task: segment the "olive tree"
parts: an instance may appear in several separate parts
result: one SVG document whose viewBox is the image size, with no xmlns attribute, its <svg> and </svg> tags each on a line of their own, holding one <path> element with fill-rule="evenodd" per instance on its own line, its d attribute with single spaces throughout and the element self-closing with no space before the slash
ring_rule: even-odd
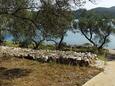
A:
<svg viewBox="0 0 115 86">
<path fill-rule="evenodd" d="M 60 39 L 60 40 L 58 44 L 58 48 L 60 48 L 60 46 L 62 43 L 65 35 L 68 29 L 70 29 L 70 24 L 73 19 L 72 15 L 73 16 L 71 8 L 71 3 L 73 3 L 78 6 L 83 5 L 81 4 L 85 3 L 85 0 L 0 0 L 0 15 L 4 16 L 9 19 L 10 17 L 9 26 L 11 22 L 12 27 L 8 27 L 10 32 L 12 33 L 14 37 L 16 36 L 20 36 L 17 38 L 21 38 L 19 37 L 24 36 L 23 38 L 25 39 L 25 38 L 29 39 L 33 37 L 29 37 L 31 33 L 31 36 L 37 33 L 34 32 L 39 29 L 39 26 L 42 26 L 44 30 L 43 31 L 48 37 Z M 6 29 L 7 29 L 6 26 L 3 27 Z M 26 32 L 25 30 L 26 27 Z M 41 37 L 36 37 L 39 38 Z"/>
<path fill-rule="evenodd" d="M 110 41 L 109 38 L 109 36 L 113 33 L 114 29 L 113 30 L 112 24 L 113 24 L 110 17 L 109 16 L 105 16 L 94 13 L 96 12 L 92 12 L 88 11 L 90 12 L 86 12 L 84 16 L 84 14 L 82 15 L 81 13 L 81 17 L 79 19 L 79 25 L 78 23 L 79 27 L 77 29 L 79 30 L 86 39 L 96 47 L 99 49 L 102 49 L 104 45 Z M 76 29 L 76 25 L 77 25 L 75 22 L 74 26 Z"/>
</svg>

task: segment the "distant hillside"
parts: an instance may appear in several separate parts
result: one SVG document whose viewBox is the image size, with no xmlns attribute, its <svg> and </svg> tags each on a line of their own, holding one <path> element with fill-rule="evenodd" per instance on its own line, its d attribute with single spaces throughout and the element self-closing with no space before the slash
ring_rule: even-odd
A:
<svg viewBox="0 0 115 86">
<path fill-rule="evenodd" d="M 101 7 L 90 10 L 91 11 L 95 11 L 96 13 L 109 15 L 115 16 L 115 6 L 114 6 L 110 8 L 107 8 Z"/>
</svg>

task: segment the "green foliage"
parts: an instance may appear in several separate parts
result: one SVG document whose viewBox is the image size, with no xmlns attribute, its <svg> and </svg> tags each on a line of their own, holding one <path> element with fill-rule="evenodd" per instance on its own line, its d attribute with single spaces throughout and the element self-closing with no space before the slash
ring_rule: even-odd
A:
<svg viewBox="0 0 115 86">
<path fill-rule="evenodd" d="M 96 47 L 100 49 L 101 48 L 106 45 L 109 41 L 109 37 L 111 33 L 112 35 L 114 28 L 113 30 L 111 17 L 103 15 L 96 14 L 95 12 L 87 11 L 82 11 L 84 12 L 79 15 L 81 15 L 79 19 L 79 23 L 79 28 L 77 28 L 78 26 L 77 26 L 78 24 L 75 23 L 74 26 L 76 29 L 80 30 L 80 31 L 88 40 L 89 41 Z"/>
<path fill-rule="evenodd" d="M 55 46 L 53 45 L 47 45 L 41 44 L 39 47 L 39 49 L 48 50 L 55 50 Z"/>
<path fill-rule="evenodd" d="M 55 5 L 50 4 L 52 3 L 45 3 L 47 4 L 43 5 L 39 13 L 40 13 L 38 18 L 40 23 L 48 36 L 50 35 L 52 38 L 52 35 L 55 39 L 55 37 L 58 38 L 59 36 L 59 39 L 62 35 L 63 34 L 67 31 L 70 27 L 71 22 L 73 19 L 71 11 L 68 11 L 68 9 L 63 9 L 62 7 L 58 7 Z"/>
<path fill-rule="evenodd" d="M 7 46 L 11 46 L 12 47 L 14 45 L 12 41 L 4 41 L 4 45 Z"/>
<path fill-rule="evenodd" d="M 70 2 L 70 1 L 74 2 L 75 5 L 80 6 L 85 3 L 86 3 L 85 0 L 84 1 L 80 0 L 41 0 L 38 2 L 36 2 L 41 4 L 36 4 L 35 5 L 34 0 L 0 0 L 0 13 L 1 19 L 0 23 L 2 27 L 3 25 L 4 31 L 0 28 L 0 36 L 2 39 L 2 34 L 1 36 L 2 31 L 6 33 L 6 31 L 11 34 L 14 38 L 13 40 L 14 42 L 19 44 L 22 47 L 27 47 L 33 43 L 34 42 L 36 48 L 45 40 L 49 39 L 53 40 L 52 39 L 56 41 L 57 46 L 65 46 L 63 43 L 64 36 L 66 36 L 66 32 L 69 30 L 72 30 L 71 25 L 71 23 L 74 19 L 73 13 L 71 9 Z M 89 0 L 91 1 L 93 0 Z M 3 17 L 3 21 L 2 19 Z M 58 39 L 58 43 L 57 41 Z"/>
</svg>

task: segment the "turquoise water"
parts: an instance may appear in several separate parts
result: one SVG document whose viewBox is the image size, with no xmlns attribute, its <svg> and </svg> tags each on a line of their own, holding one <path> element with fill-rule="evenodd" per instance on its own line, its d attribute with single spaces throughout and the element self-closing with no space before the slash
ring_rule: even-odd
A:
<svg viewBox="0 0 115 86">
<path fill-rule="evenodd" d="M 79 33 L 74 33 L 70 31 L 68 31 L 67 34 L 67 36 L 65 36 L 64 41 L 68 44 L 76 45 L 80 45 L 85 43 L 89 43 L 89 42 L 84 36 Z M 110 38 L 111 42 L 109 43 L 107 47 L 113 49 L 115 49 L 115 35 L 111 35 Z M 10 35 L 7 35 L 6 38 L 6 40 L 10 40 L 14 38 Z"/>
<path fill-rule="evenodd" d="M 67 42 L 67 44 L 80 45 L 85 43 L 89 43 L 89 42 L 84 36 L 79 33 L 73 33 L 69 31 L 66 33 L 68 34 L 64 39 L 65 42 Z M 107 45 L 109 46 L 105 46 L 108 48 L 115 49 L 115 35 L 111 35 L 110 38 L 111 42 Z"/>
</svg>

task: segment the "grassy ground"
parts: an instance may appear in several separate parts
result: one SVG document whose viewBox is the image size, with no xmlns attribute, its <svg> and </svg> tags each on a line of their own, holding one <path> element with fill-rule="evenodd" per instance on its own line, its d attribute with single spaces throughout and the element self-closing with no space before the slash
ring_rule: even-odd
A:
<svg viewBox="0 0 115 86">
<path fill-rule="evenodd" d="M 12 58 L 7 57 L 4 57 L 0 58 L 0 86 L 82 86 L 86 81 L 90 79 L 94 76 L 100 72 L 100 70 L 95 68 L 87 67 L 89 68 L 84 67 L 80 68 L 80 67 L 65 65 L 50 63 L 40 63 L 38 62 L 25 59 L 21 59 L 12 57 Z"/>
</svg>

